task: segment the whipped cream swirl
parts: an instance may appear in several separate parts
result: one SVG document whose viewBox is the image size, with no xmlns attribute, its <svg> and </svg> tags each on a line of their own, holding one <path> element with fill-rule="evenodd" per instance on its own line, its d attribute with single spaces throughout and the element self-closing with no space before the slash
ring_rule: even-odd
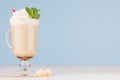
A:
<svg viewBox="0 0 120 80">
<path fill-rule="evenodd" d="M 10 19 L 10 23 L 13 24 L 30 24 L 28 23 L 33 24 L 39 24 L 39 19 L 34 19 L 30 18 L 28 14 L 25 9 L 20 9 L 22 10 L 15 11 Z"/>
</svg>

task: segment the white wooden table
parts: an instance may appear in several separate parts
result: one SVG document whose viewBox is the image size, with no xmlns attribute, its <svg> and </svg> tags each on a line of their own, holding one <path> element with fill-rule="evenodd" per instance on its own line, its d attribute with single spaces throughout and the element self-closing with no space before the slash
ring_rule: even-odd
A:
<svg viewBox="0 0 120 80">
<path fill-rule="evenodd" d="M 52 75 L 54 76 L 48 77 L 40 77 L 42 78 L 37 77 L 35 78 L 36 77 L 30 78 L 22 78 L 18 77 L 20 78 L 6 77 L 0 77 L 0 80 L 120 80 L 120 65 L 87 65 L 83 66 L 79 65 L 65 65 L 67 66 L 63 65 L 47 65 L 45 66 L 36 65 L 32 66 L 32 69 L 36 70 L 40 68 L 44 69 L 48 67 L 52 70 L 54 74 Z M 0 65 L 0 74 L 5 74 L 16 70 L 17 68 L 17 66 L 4 65 Z"/>
</svg>

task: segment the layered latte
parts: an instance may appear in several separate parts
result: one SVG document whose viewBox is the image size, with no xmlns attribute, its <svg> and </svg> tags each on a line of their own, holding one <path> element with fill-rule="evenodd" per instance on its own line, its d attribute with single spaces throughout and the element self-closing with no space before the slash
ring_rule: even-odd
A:
<svg viewBox="0 0 120 80">
<path fill-rule="evenodd" d="M 19 58 L 23 60 L 28 60 L 30 58 L 34 57 L 36 53 L 37 49 L 37 39 L 38 29 L 39 21 L 38 19 L 34 19 L 30 18 L 28 14 L 25 9 L 21 9 L 21 10 L 14 12 L 10 20 L 11 29 L 12 39 L 12 47 L 14 55 Z"/>
</svg>

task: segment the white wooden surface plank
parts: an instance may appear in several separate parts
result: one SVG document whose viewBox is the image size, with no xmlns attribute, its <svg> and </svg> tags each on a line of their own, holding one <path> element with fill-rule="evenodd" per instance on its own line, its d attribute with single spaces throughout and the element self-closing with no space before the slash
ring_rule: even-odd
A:
<svg viewBox="0 0 120 80">
<path fill-rule="evenodd" d="M 24 78 L 20 77 L 22 78 L 18 77 L 20 78 L 12 77 L 0 77 L 0 80 L 120 80 L 120 65 L 102 65 L 94 66 L 96 65 L 89 66 L 91 65 L 82 66 L 78 65 L 74 66 L 70 65 L 64 66 L 59 65 L 55 65 L 51 66 L 52 65 L 42 66 L 36 65 L 32 68 L 35 70 L 40 69 L 38 68 L 42 68 L 43 69 L 48 67 L 52 69 L 53 73 L 54 73 L 53 76 L 49 77 L 44 77 L 40 78 L 38 77 Z M 5 74 L 9 72 L 15 71 L 17 68 L 16 66 L 12 66 L 6 65 L 8 66 L 2 65 L 0 67 L 0 72 L 1 76 L 3 74 Z"/>
</svg>

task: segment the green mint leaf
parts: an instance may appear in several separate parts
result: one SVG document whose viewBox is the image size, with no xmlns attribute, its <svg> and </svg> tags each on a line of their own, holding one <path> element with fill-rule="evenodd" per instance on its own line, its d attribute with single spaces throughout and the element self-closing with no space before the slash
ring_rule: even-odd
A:
<svg viewBox="0 0 120 80">
<path fill-rule="evenodd" d="M 41 18 L 40 17 L 40 14 L 36 14 L 35 17 L 37 19 Z"/>
<path fill-rule="evenodd" d="M 39 19 L 40 18 L 40 14 L 39 13 L 40 9 L 34 8 L 35 7 L 30 8 L 26 7 L 25 9 L 27 12 L 30 18 L 31 17 L 33 19 Z"/>
<path fill-rule="evenodd" d="M 32 10 L 36 13 L 38 13 L 38 10 L 37 9 L 32 7 L 31 10 Z"/>
<path fill-rule="evenodd" d="M 25 9 L 29 15 L 29 16 L 33 16 L 32 15 L 30 8 L 26 7 Z"/>
<path fill-rule="evenodd" d="M 38 11 L 37 12 L 41 10 L 33 7 L 31 9 Z"/>
</svg>

